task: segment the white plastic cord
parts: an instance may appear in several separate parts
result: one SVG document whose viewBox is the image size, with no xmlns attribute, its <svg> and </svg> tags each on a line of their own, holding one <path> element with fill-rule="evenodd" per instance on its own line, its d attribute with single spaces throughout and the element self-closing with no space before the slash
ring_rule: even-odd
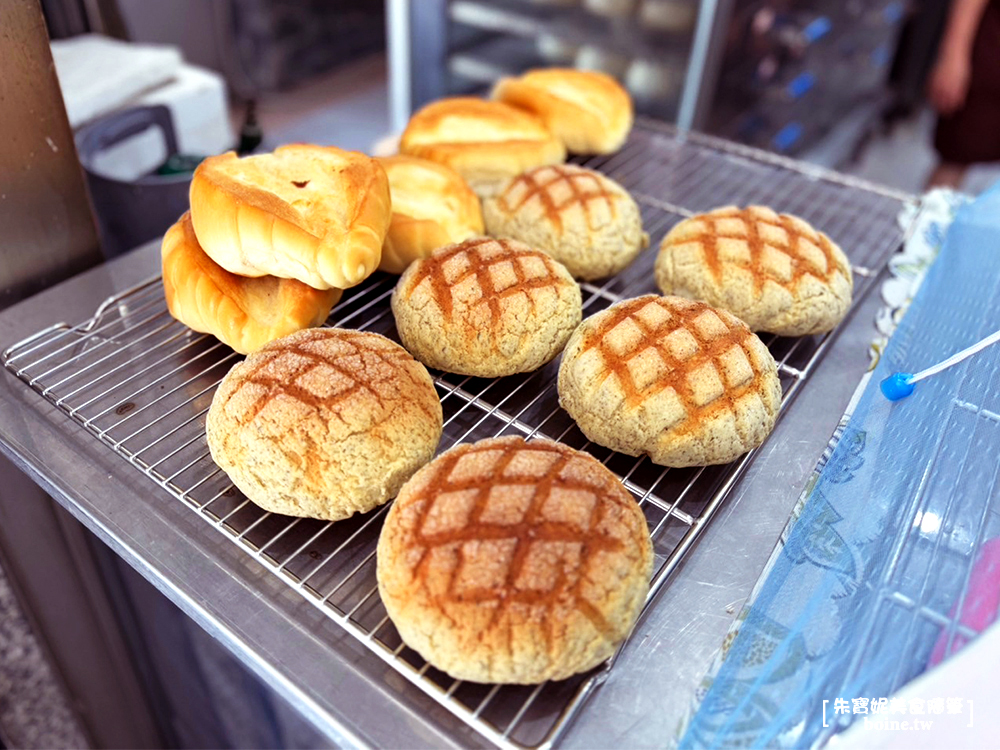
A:
<svg viewBox="0 0 1000 750">
<path fill-rule="evenodd" d="M 955 354 L 943 361 L 913 375 L 909 382 L 914 383 L 919 381 L 927 377 L 938 373 L 960 362 L 984 349 L 989 346 L 1000 341 L 1000 329 L 985 338 L 965 349 Z"/>
</svg>

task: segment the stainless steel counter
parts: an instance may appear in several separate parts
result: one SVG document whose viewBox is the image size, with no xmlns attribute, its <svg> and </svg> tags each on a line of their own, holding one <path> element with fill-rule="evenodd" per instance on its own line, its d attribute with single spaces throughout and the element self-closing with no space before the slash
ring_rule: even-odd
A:
<svg viewBox="0 0 1000 750">
<path fill-rule="evenodd" d="M 468 704 L 413 665 L 371 630 L 358 629 L 345 608 L 338 617 L 322 594 L 306 597 L 304 587 L 313 573 L 290 581 L 285 564 L 303 557 L 314 573 L 336 553 L 286 538 L 280 567 L 266 547 L 285 532 L 261 523 L 265 547 L 247 537 L 258 521 L 241 520 L 229 543 L 218 533 L 225 518 L 205 516 L 209 496 L 229 503 L 225 481 L 207 455 L 201 423 L 211 391 L 232 355 L 168 319 L 158 285 L 146 285 L 105 310 L 119 334 L 88 327 L 62 347 L 56 330 L 21 348 L 8 361 L 36 390 L 4 369 L 0 375 L 0 446 L 38 483 L 295 706 L 335 743 L 386 746 L 478 745 L 486 739 L 467 727 L 470 723 L 500 744 L 540 743 L 539 735 L 509 735 L 539 692 L 492 691 Z M 664 560 L 653 586 L 673 572 L 660 596 L 646 611 L 610 673 L 560 740 L 565 746 L 665 745 L 676 731 L 695 689 L 765 562 L 790 511 L 867 364 L 877 294 L 868 295 L 835 339 L 774 340 L 786 398 L 799 394 L 706 528 L 704 524 L 719 497 L 713 477 L 733 478 L 732 467 L 706 473 L 671 474 L 656 492 L 689 532 L 652 531 Z M 663 124 L 642 122 L 621 152 L 586 162 L 624 184 L 637 198 L 654 245 L 674 221 L 718 205 L 763 203 L 803 216 L 841 242 L 855 265 L 856 289 L 874 289 L 871 269 L 880 269 L 902 235 L 894 217 L 908 197 L 765 154 L 700 136 L 682 136 Z M 158 250 L 152 245 L 78 277 L 0 314 L 0 350 L 60 321 L 73 324 L 90 319 L 101 301 L 156 274 Z M 436 384 L 450 409 L 448 441 L 475 439 L 520 421 L 503 411 L 491 383 L 463 386 L 438 377 Z M 378 278 L 345 296 L 331 318 L 393 335 L 386 299 L 393 280 Z M 655 291 L 650 272 L 655 249 L 603 286 L 586 285 L 588 314 L 613 300 Z M 552 411 L 530 431 L 558 437 L 567 417 L 558 407 L 550 367 L 526 391 L 539 393 L 517 414 Z M 70 372 L 85 373 L 99 363 L 103 374 L 145 373 L 145 406 L 92 371 L 78 382 Z M 526 723 L 530 731 L 561 728 L 559 703 L 546 702 Z M 141 359 L 146 340 L 172 342 L 197 364 L 165 360 L 162 351 Z M 152 443 L 131 418 L 158 419 L 174 414 Z M 505 730 L 478 712 L 497 695 L 489 710 L 510 711 Z M 360 563 L 343 561 L 348 579 L 372 561 L 374 545 Z M 645 471 L 638 460 L 623 475 L 635 486 Z M 653 499 L 648 477 L 639 504 Z M 485 413 L 476 421 L 461 403 Z M 369 579 L 369 590 L 351 612 L 376 591 Z M 697 545 L 679 557 L 701 529 Z M 294 533 L 313 534 L 315 522 Z M 500 425 L 481 426 L 493 414 Z M 185 412 L 169 406 L 182 398 Z M 203 501 L 192 503 L 196 486 Z"/>
<path fill-rule="evenodd" d="M 0 371 L 0 442 L 5 453 L 65 507 L 296 707 L 336 744 L 431 746 L 480 744 L 482 739 L 405 681 L 313 607 L 290 594 L 288 588 L 235 546 L 222 543 L 219 536 L 139 473 L 122 470 L 122 460 L 9 373 Z M 565 746 L 662 745 L 674 734 L 695 688 L 754 583 L 794 503 L 865 368 L 878 295 L 874 292 L 860 307 L 679 571 L 639 626 L 605 684 L 597 691 L 565 738 Z M 0 314 L 0 349 L 59 320 L 74 321 L 88 317 L 101 300 L 157 273 L 158 248 L 151 246 L 78 276 Z"/>
</svg>

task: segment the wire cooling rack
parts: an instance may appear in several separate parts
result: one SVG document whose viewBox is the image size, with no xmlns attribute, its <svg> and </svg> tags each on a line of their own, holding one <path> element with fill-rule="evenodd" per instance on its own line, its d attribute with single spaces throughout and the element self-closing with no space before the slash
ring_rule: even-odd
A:
<svg viewBox="0 0 1000 750">
<path fill-rule="evenodd" d="M 212 462 L 205 441 L 204 422 L 216 385 L 240 356 L 210 336 L 194 333 L 168 316 L 161 279 L 156 278 L 104 301 L 90 319 L 76 325 L 56 324 L 9 348 L 3 355 L 4 366 L 126 460 L 353 635 L 407 679 L 492 742 L 503 747 L 547 747 L 555 743 L 612 665 L 570 679 L 533 686 L 483 685 L 452 680 L 402 644 L 379 599 L 375 580 L 375 547 L 387 506 L 337 523 L 268 514 L 250 503 Z M 660 122 L 640 121 L 620 153 L 579 161 L 621 182 L 637 199 L 652 246 L 628 268 L 602 284 L 583 284 L 585 318 L 624 298 L 656 291 L 651 270 L 660 238 L 681 218 L 722 205 L 760 203 L 801 216 L 831 236 L 851 258 L 855 276 L 854 305 L 869 291 L 880 268 L 905 237 L 896 217 L 912 197 L 769 154 L 699 135 L 682 135 Z M 654 544 L 655 566 L 647 608 L 753 457 L 752 453 L 727 466 L 670 470 L 590 444 L 558 404 L 555 361 L 533 373 L 492 380 L 431 372 L 446 418 L 440 452 L 460 442 L 508 434 L 554 439 L 589 452 L 619 476 L 645 513 Z M 327 324 L 374 331 L 398 340 L 388 301 L 396 278 L 379 274 L 345 294 Z M 785 411 L 837 332 L 825 336 L 764 339 L 778 363 Z"/>
</svg>

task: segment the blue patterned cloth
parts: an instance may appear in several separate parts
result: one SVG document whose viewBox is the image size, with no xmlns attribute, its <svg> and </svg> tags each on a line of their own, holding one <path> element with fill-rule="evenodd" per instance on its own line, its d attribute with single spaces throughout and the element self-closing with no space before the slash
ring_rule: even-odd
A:
<svg viewBox="0 0 1000 750">
<path fill-rule="evenodd" d="M 832 716 L 834 700 L 874 704 L 925 670 L 937 643 L 955 651 L 965 640 L 940 623 L 967 609 L 976 593 L 969 581 L 984 544 L 1000 534 L 1000 346 L 992 347 L 962 364 L 918 384 L 914 395 L 892 404 L 879 392 L 879 381 L 896 371 L 917 372 L 1000 328 L 1000 185 L 959 209 L 939 255 L 879 361 L 823 471 L 804 496 L 751 599 L 725 643 L 717 672 L 704 683 L 700 702 L 678 743 L 681 748 L 814 747 L 848 724 L 853 715 Z"/>
</svg>

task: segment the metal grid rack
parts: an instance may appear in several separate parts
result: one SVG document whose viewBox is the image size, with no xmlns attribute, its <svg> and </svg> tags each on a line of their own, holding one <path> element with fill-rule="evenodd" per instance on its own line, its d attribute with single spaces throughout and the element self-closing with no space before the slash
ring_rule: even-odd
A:
<svg viewBox="0 0 1000 750">
<path fill-rule="evenodd" d="M 535 747 L 555 744 L 592 691 L 605 679 L 611 664 L 568 680 L 534 686 L 481 685 L 452 680 L 402 644 L 379 599 L 375 579 L 374 551 L 386 507 L 336 523 L 268 514 L 250 503 L 211 460 L 204 437 L 204 420 L 217 384 L 239 356 L 210 336 L 195 333 L 169 317 L 158 277 L 105 301 L 87 322 L 54 325 L 5 350 L 2 361 L 9 370 L 229 539 L 362 642 L 399 673 L 493 743 L 503 747 Z M 602 284 L 583 283 L 585 317 L 618 300 L 656 291 L 651 271 L 659 240 L 680 218 L 721 205 L 762 203 L 803 217 L 836 240 L 851 258 L 855 275 L 855 305 L 870 290 L 880 269 L 906 233 L 896 222 L 901 206 L 916 199 L 790 160 L 643 120 L 636 126 L 626 147 L 614 155 L 579 161 L 621 182 L 637 198 L 652 247 L 626 270 Z M 555 362 L 535 372 L 493 380 L 431 372 L 446 417 L 439 452 L 459 443 L 507 433 L 550 438 L 590 452 L 619 476 L 643 509 L 654 541 L 655 568 L 647 608 L 751 460 L 752 453 L 729 465 L 703 468 L 667 469 L 590 444 L 558 404 Z M 377 332 L 398 340 L 388 302 L 396 278 L 378 274 L 345 295 L 327 323 Z M 779 365 L 784 412 L 837 333 L 799 339 L 763 337 Z"/>
</svg>

